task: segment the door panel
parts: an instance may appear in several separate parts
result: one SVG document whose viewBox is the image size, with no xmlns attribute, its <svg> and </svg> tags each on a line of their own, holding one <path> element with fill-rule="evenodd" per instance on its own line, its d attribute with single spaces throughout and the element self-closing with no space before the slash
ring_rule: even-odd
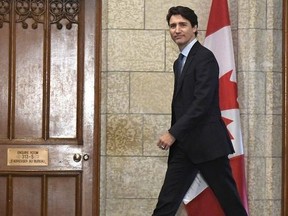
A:
<svg viewBox="0 0 288 216">
<path fill-rule="evenodd" d="M 0 215 L 6 215 L 6 209 L 7 201 L 6 203 L 7 195 L 7 186 L 8 180 L 7 176 L 0 176 Z"/>
<path fill-rule="evenodd" d="M 79 215 L 80 211 L 80 207 L 79 202 L 80 199 L 79 194 L 80 196 L 79 190 L 80 176 L 76 174 L 75 175 L 62 177 L 64 176 L 47 177 L 47 192 L 48 190 L 47 199 L 47 203 L 48 215 L 54 216 L 55 215 Z M 77 205 L 71 205 L 71 203 L 77 202 L 78 199 L 78 203 L 75 204 Z M 75 213 L 78 212 L 77 214 Z"/>
<path fill-rule="evenodd" d="M 10 98 L 13 100 L 15 111 L 14 129 L 13 133 L 15 139 L 30 138 L 42 138 L 42 105 L 43 95 L 42 91 L 43 81 L 43 25 L 39 25 L 37 29 L 30 29 L 32 28 L 23 29 L 22 25 L 18 24 L 15 27 L 15 39 L 14 44 L 16 52 L 15 56 L 13 54 L 15 67 L 15 76 L 9 79 L 16 85 L 11 87 L 15 89 L 15 98 Z M 7 90 L 12 93 L 11 89 Z"/>
<path fill-rule="evenodd" d="M 50 216 L 59 215 L 64 216 L 81 215 L 81 174 L 75 172 L 71 172 L 63 174 L 57 173 L 45 173 L 41 172 L 34 174 L 26 172 L 27 173 L 1 174 L 0 181 L 3 185 L 1 183 L 0 191 L 1 191 L 0 195 L 1 207 L 0 211 L 1 215 L 29 216 L 46 215 Z M 9 198 L 11 204 L 8 209 L 4 205 Z"/>
<path fill-rule="evenodd" d="M 54 26 L 51 27 L 51 66 L 50 89 L 50 116 L 49 123 L 50 127 L 49 134 L 51 138 L 61 138 L 65 137 L 70 138 L 76 138 L 77 100 L 77 89 L 77 82 L 82 83 L 84 80 L 78 80 L 77 73 L 77 61 L 78 57 L 77 54 L 78 46 L 77 48 L 78 31 L 77 24 L 70 30 L 64 28 L 60 31 Z M 83 100 L 83 95 L 80 95 L 79 101 Z"/>
<path fill-rule="evenodd" d="M 9 54 L 8 56 L 9 50 L 9 33 L 8 35 L 9 29 L 9 27 L 10 26 L 6 25 L 1 28 L 0 29 L 0 47 L 1 45 L 0 52 L 0 82 L 0 138 L 7 138 L 7 134 L 8 114 L 7 116 L 8 110 L 8 88 L 9 78 L 8 80 L 9 74 Z"/>
<path fill-rule="evenodd" d="M 57 215 L 66 216 L 81 215 L 88 216 L 97 215 L 99 211 L 99 154 L 99 86 L 100 22 L 101 1 L 88 0 L 0 0 L 0 150 L 0 215 L 14 216 L 39 215 L 48 216 Z"/>
<path fill-rule="evenodd" d="M 13 176 L 11 180 L 12 180 L 12 191 L 10 191 L 12 195 L 12 199 L 13 207 L 12 212 L 13 210 L 13 215 L 22 216 L 29 215 L 27 214 L 34 215 L 41 215 L 41 177 L 37 176 Z M 29 212 L 22 210 L 27 208 L 29 205 Z"/>
</svg>

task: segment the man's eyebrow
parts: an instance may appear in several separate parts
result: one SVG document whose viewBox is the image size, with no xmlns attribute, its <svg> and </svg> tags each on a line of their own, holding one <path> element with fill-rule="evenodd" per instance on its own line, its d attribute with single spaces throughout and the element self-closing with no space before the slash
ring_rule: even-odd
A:
<svg viewBox="0 0 288 216">
<path fill-rule="evenodd" d="M 182 22 L 174 22 L 169 24 L 169 26 L 174 26 L 178 24 L 181 25 L 186 25 L 189 23 L 185 21 L 180 21 Z"/>
<path fill-rule="evenodd" d="M 179 24 L 188 24 L 188 22 L 186 21 L 181 21 L 183 22 L 179 22 Z"/>
</svg>

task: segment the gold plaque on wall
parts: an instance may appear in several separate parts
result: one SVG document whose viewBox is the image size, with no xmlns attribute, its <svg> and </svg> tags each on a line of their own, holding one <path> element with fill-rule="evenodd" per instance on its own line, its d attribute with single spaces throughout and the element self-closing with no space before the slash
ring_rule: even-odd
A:
<svg viewBox="0 0 288 216">
<path fill-rule="evenodd" d="M 7 153 L 7 165 L 10 166 L 48 166 L 48 149 L 44 148 L 8 148 Z"/>
</svg>

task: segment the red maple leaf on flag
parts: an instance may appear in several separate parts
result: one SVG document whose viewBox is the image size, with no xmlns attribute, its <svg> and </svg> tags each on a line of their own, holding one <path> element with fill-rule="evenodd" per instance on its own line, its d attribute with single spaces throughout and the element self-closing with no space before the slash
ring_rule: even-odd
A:
<svg viewBox="0 0 288 216">
<path fill-rule="evenodd" d="M 224 75 L 219 78 L 219 100 L 220 110 L 222 111 L 232 109 L 239 109 L 239 105 L 237 99 L 237 83 L 230 80 L 230 78 L 232 74 L 232 70 L 227 72 Z M 227 127 L 230 123 L 234 122 L 232 121 L 234 120 L 223 117 L 222 118 L 223 120 L 226 126 Z M 231 140 L 234 139 L 234 138 L 228 129 L 229 133 L 229 135 Z"/>
<path fill-rule="evenodd" d="M 239 105 L 237 99 L 237 83 L 230 80 L 230 78 L 232 74 L 232 70 L 228 72 L 227 72 L 222 76 L 219 79 L 219 97 L 220 109 L 221 111 L 231 109 L 239 109 Z"/>
</svg>

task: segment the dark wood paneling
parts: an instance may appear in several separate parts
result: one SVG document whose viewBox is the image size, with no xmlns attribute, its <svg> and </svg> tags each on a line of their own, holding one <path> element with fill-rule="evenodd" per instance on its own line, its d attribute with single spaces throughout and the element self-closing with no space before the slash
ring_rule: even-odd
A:
<svg viewBox="0 0 288 216">
<path fill-rule="evenodd" d="M 61 144 L 66 144 L 67 139 L 74 139 L 79 144 L 83 144 L 83 120 L 84 54 L 85 35 L 84 31 L 85 15 L 84 11 L 86 2 L 77 0 L 60 1 L 52 0 L 47 1 L 43 0 L 35 2 L 28 0 L 14 1 L 0 1 L 0 31 L 1 35 L 0 42 L 1 47 L 0 56 L 0 122 L 0 144 L 12 144 L 17 141 L 25 145 L 26 139 L 38 142 L 42 139 L 42 143 L 52 144 L 55 139 L 61 139 Z"/>
</svg>

